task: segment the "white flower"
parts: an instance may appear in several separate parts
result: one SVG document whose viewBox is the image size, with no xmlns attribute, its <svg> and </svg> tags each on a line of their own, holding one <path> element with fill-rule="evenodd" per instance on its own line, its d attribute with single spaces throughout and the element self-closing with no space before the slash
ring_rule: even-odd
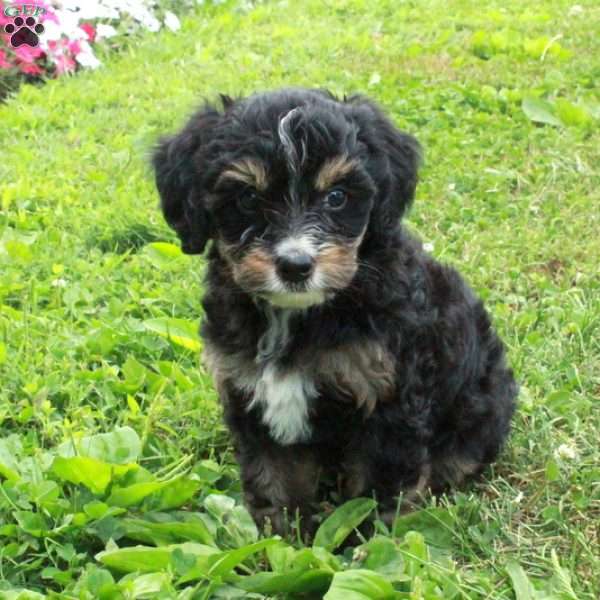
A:
<svg viewBox="0 0 600 600">
<path fill-rule="evenodd" d="M 555 451 L 555 456 L 560 459 L 575 460 L 577 457 L 577 450 L 573 446 L 566 444 L 561 444 Z"/>
<path fill-rule="evenodd" d="M 161 24 L 159 20 L 155 17 L 149 13 L 145 14 L 139 15 L 134 15 L 134 17 L 147 29 L 152 32 L 156 32 L 160 30 Z"/>
<path fill-rule="evenodd" d="M 58 10 L 54 12 L 59 20 L 58 24 L 49 19 L 44 22 L 45 31 L 42 39 L 48 41 L 58 41 L 63 35 L 70 40 L 75 40 L 86 39 L 87 35 L 79 26 L 80 18 L 78 15 L 69 11 L 62 11 Z"/>
<path fill-rule="evenodd" d="M 103 2 L 96 0 L 62 0 L 60 3 L 64 10 L 60 12 L 69 12 L 74 15 L 80 20 L 84 20 L 100 18 L 118 19 L 120 15 L 118 8 L 114 6 L 110 1 Z"/>
<path fill-rule="evenodd" d="M 514 500 L 515 503 L 518 504 L 523 500 L 524 496 L 524 495 L 522 491 L 519 491 L 517 495 Z"/>
<path fill-rule="evenodd" d="M 431 252 L 434 250 L 434 246 L 433 243 L 427 242 L 423 244 L 423 249 L 427 252 Z"/>
<path fill-rule="evenodd" d="M 373 72 L 371 76 L 368 83 L 368 86 L 371 87 L 378 85 L 381 81 L 381 76 L 378 72 Z"/>
<path fill-rule="evenodd" d="M 181 28 L 181 24 L 179 19 L 174 13 L 170 11 L 165 11 L 164 23 L 167 28 L 174 32 L 179 30 Z"/>
<path fill-rule="evenodd" d="M 63 288 L 67 286 L 67 281 L 63 278 L 59 278 L 52 280 L 51 285 L 54 287 Z"/>
<path fill-rule="evenodd" d="M 575 4 L 570 8 L 568 12 L 568 16 L 578 16 L 584 13 L 584 9 L 581 5 Z"/>
<path fill-rule="evenodd" d="M 94 69 L 100 66 L 102 64 L 99 60 L 94 54 L 92 49 L 88 42 L 81 42 L 80 44 L 81 50 L 75 57 L 76 60 L 81 66 Z"/>
<path fill-rule="evenodd" d="M 46 50 L 48 41 L 56 41 L 60 39 L 62 35 L 62 31 L 60 25 L 53 21 L 47 20 L 44 23 L 44 28 L 45 28 L 43 36 L 41 37 L 41 41 L 40 46 Z"/>
<path fill-rule="evenodd" d="M 113 37 L 118 33 L 116 29 L 112 26 L 101 23 L 99 23 L 96 28 L 96 40 L 107 39 Z"/>
</svg>

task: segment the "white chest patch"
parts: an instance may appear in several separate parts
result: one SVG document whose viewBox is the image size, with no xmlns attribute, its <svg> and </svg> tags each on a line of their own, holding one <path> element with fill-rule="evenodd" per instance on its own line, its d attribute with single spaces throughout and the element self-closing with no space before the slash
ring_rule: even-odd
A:
<svg viewBox="0 0 600 600">
<path fill-rule="evenodd" d="M 275 440 L 284 445 L 305 441 L 310 437 L 311 431 L 309 419 L 309 403 L 317 394 L 313 381 L 305 377 L 298 372 L 281 373 L 274 364 L 268 364 L 264 369 L 254 388 L 254 397 L 248 408 L 252 408 L 258 404 L 262 409 L 262 422 L 269 427 L 271 435 Z"/>
</svg>

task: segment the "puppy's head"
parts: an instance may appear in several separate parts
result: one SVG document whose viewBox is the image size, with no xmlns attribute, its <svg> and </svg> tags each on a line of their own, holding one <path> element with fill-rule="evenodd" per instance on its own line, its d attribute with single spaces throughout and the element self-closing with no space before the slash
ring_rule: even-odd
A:
<svg viewBox="0 0 600 600">
<path fill-rule="evenodd" d="M 221 111 L 208 105 L 195 114 L 179 134 L 160 142 L 153 159 L 164 217 L 179 235 L 185 253 L 201 253 L 209 239 L 213 238 L 221 255 L 227 260 L 236 283 L 248 294 L 285 308 L 304 308 L 327 300 L 350 284 L 358 268 L 358 252 L 365 238 L 382 242 L 393 232 L 414 195 L 420 149 L 415 139 L 398 131 L 375 104 L 358 95 L 339 102 L 327 92 L 293 89 L 255 95 L 235 101 L 224 97 Z"/>
</svg>

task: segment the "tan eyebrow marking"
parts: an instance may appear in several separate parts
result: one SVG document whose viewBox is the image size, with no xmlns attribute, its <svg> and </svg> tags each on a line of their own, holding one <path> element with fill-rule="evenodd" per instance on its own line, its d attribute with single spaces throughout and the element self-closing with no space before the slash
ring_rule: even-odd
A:
<svg viewBox="0 0 600 600">
<path fill-rule="evenodd" d="M 221 173 L 217 181 L 218 185 L 223 179 L 227 179 L 241 182 L 254 187 L 257 191 L 266 191 L 268 184 L 267 175 L 265 165 L 260 161 L 248 158 L 244 158 L 229 165 L 228 168 Z"/>
<path fill-rule="evenodd" d="M 332 158 L 325 161 L 321 167 L 315 179 L 315 186 L 318 191 L 325 191 L 355 168 L 358 164 L 357 159 L 352 159 L 344 154 Z"/>
</svg>

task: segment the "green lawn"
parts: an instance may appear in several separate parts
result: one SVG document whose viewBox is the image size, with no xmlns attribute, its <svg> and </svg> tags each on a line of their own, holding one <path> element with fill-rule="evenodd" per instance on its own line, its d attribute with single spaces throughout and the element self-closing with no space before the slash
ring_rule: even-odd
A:
<svg viewBox="0 0 600 600">
<path fill-rule="evenodd" d="M 596 599 L 599 593 L 600 466 L 598 441 L 600 388 L 600 134 L 600 7 L 596 0 L 538 2 L 465 0 L 287 2 L 199 7 L 177 35 L 163 31 L 104 61 L 107 67 L 36 87 L 25 85 L 0 111 L 0 598 L 296 598 L 301 591 L 329 600 L 408 598 Z M 410 222 L 439 258 L 458 267 L 484 298 L 505 341 L 522 390 L 512 438 L 501 459 L 484 480 L 407 517 L 357 549 L 337 547 L 345 532 L 372 508 L 368 500 L 347 506 L 325 523 L 315 547 L 258 535 L 241 504 L 237 473 L 210 380 L 199 367 L 196 325 L 200 317 L 202 260 L 181 255 L 160 215 L 147 156 L 156 137 L 177 128 L 200 99 L 222 93 L 241 94 L 284 85 L 325 86 L 338 93 L 366 91 L 390 111 L 397 124 L 421 139 L 427 159 Z"/>
</svg>

